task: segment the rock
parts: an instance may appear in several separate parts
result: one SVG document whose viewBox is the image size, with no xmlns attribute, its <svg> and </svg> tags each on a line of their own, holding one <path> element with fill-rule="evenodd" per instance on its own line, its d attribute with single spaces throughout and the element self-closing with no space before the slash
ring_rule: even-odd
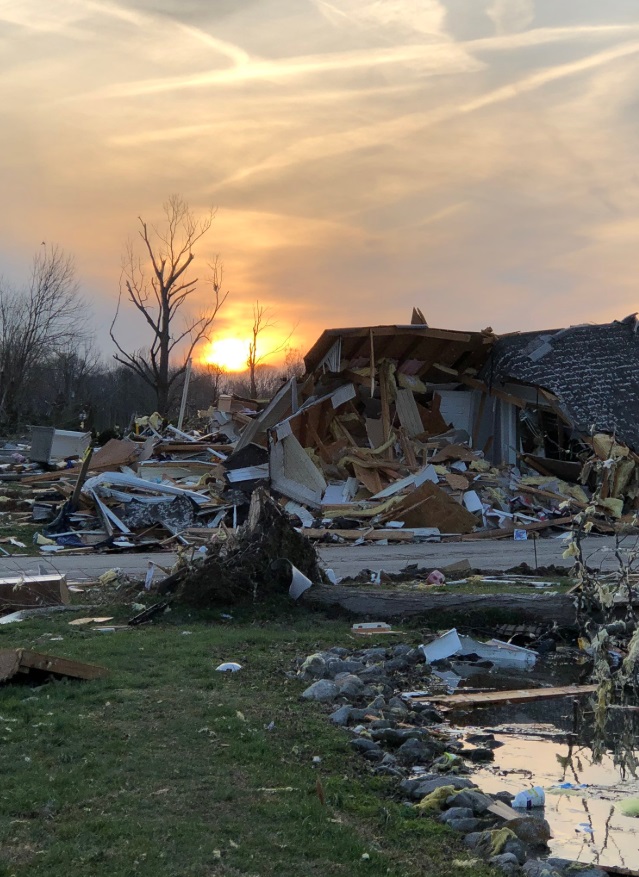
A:
<svg viewBox="0 0 639 877">
<path fill-rule="evenodd" d="M 336 684 L 329 680 L 320 679 L 312 684 L 302 693 L 301 697 L 308 700 L 312 700 L 320 702 L 331 702 L 338 696 L 339 690 Z"/>
<path fill-rule="evenodd" d="M 431 761 L 433 756 L 433 752 L 431 748 L 418 739 L 409 739 L 400 746 L 397 750 L 397 758 L 400 763 L 406 766 L 412 766 L 416 764 L 423 764 Z"/>
<path fill-rule="evenodd" d="M 559 858 L 553 857 L 547 860 L 548 865 L 560 872 L 565 877 L 606 877 L 606 872 L 594 865 L 584 864 Z"/>
<path fill-rule="evenodd" d="M 407 644 L 398 644 L 392 649 L 392 653 L 394 657 L 403 657 L 407 655 L 411 650 L 412 652 L 412 647 Z"/>
<path fill-rule="evenodd" d="M 358 677 L 365 683 L 370 682 L 388 681 L 384 671 L 384 667 L 380 664 L 372 664 L 372 665 L 365 667 L 362 671 L 358 673 Z"/>
<path fill-rule="evenodd" d="M 376 730 L 387 729 L 393 727 L 393 723 L 387 719 L 378 719 L 371 722 L 370 725 L 371 730 Z"/>
<path fill-rule="evenodd" d="M 337 656 L 341 658 L 345 657 L 349 655 L 349 650 L 345 648 L 341 647 L 333 647 L 328 650 L 329 654 Z"/>
<path fill-rule="evenodd" d="M 413 710 L 419 713 L 423 721 L 433 724 L 440 724 L 444 722 L 442 714 L 432 707 L 422 704 L 416 703 L 412 705 Z"/>
<path fill-rule="evenodd" d="M 473 817 L 466 818 L 454 819 L 448 821 L 447 824 L 453 830 L 464 833 L 476 832 L 480 824 L 480 820 Z"/>
<path fill-rule="evenodd" d="M 489 858 L 489 864 L 500 870 L 508 877 L 513 877 L 520 873 L 520 864 L 516 856 L 510 853 L 502 853 L 502 854 Z"/>
<path fill-rule="evenodd" d="M 491 749 L 485 748 L 476 748 L 471 750 L 462 750 L 461 755 L 468 760 L 474 763 L 484 763 L 494 761 L 495 757 L 494 753 Z"/>
<path fill-rule="evenodd" d="M 411 648 L 408 652 L 404 654 L 405 659 L 411 664 L 414 665 L 424 662 L 424 656 L 419 650 L 415 648 Z"/>
<path fill-rule="evenodd" d="M 406 715 L 409 711 L 405 703 L 401 698 L 397 697 L 392 697 L 388 702 L 388 707 L 395 711 L 399 711 L 402 715 Z"/>
<path fill-rule="evenodd" d="M 376 730 L 371 732 L 372 738 L 388 745 L 397 747 L 400 746 L 409 739 L 420 739 L 424 732 L 418 728 L 407 728 L 398 729 L 393 727 Z"/>
<path fill-rule="evenodd" d="M 561 877 L 560 872 L 546 861 L 533 860 L 529 860 L 524 863 L 522 870 L 525 877 Z"/>
<path fill-rule="evenodd" d="M 468 848 L 473 849 L 477 849 L 483 841 L 484 832 L 475 831 L 475 832 L 468 833 L 464 839 L 464 843 Z"/>
<path fill-rule="evenodd" d="M 378 695 L 369 703 L 367 708 L 372 709 L 378 709 L 383 710 L 386 706 L 386 701 L 384 697 L 380 695 Z"/>
<path fill-rule="evenodd" d="M 341 673 L 356 674 L 365 669 L 365 666 L 363 662 L 339 659 L 330 659 L 326 662 L 325 671 L 326 675 L 334 679 L 337 675 Z"/>
<path fill-rule="evenodd" d="M 335 683 L 338 687 L 340 695 L 349 698 L 354 698 L 360 695 L 364 687 L 364 685 L 360 679 L 357 676 L 348 674 L 344 676 L 339 675 L 335 680 Z"/>
<path fill-rule="evenodd" d="M 501 801 L 509 806 L 514 799 L 514 795 L 509 792 L 505 790 L 502 790 L 491 796 L 497 801 Z"/>
<path fill-rule="evenodd" d="M 412 665 L 403 657 L 397 657 L 384 661 L 384 670 L 388 673 L 406 672 Z"/>
<path fill-rule="evenodd" d="M 300 668 L 300 673 L 308 678 L 309 677 L 313 677 L 319 679 L 323 677 L 326 670 L 326 661 L 322 654 L 317 653 L 307 657 Z"/>
<path fill-rule="evenodd" d="M 443 812 L 439 818 L 439 821 L 445 824 L 452 819 L 464 819 L 473 817 L 473 812 L 471 808 L 453 807 Z"/>
<path fill-rule="evenodd" d="M 348 725 L 349 719 L 352 712 L 352 706 L 346 705 L 339 708 L 329 716 L 329 720 L 335 724 L 340 726 L 344 726 Z"/>
<path fill-rule="evenodd" d="M 379 719 L 383 718 L 381 711 L 367 708 L 365 709 L 353 708 L 351 714 L 351 721 L 356 722 L 360 722 L 368 720 L 372 717 Z"/>
<path fill-rule="evenodd" d="M 386 753 L 383 758 L 381 764 L 395 766 L 397 763 L 397 759 L 394 755 L 390 753 Z"/>
<path fill-rule="evenodd" d="M 436 789 L 445 786 L 451 786 L 456 789 L 462 790 L 471 788 L 474 784 L 467 778 L 449 775 L 449 776 L 426 775 L 418 779 L 405 780 L 400 784 L 401 791 L 411 800 L 420 800 Z"/>
<path fill-rule="evenodd" d="M 381 647 L 367 649 L 362 652 L 362 658 L 367 662 L 377 662 L 385 659 L 387 654 L 386 649 Z"/>
<path fill-rule="evenodd" d="M 503 847 L 503 853 L 511 854 L 515 856 L 518 862 L 518 864 L 523 865 L 527 858 L 527 854 L 526 849 L 522 841 L 518 838 L 510 838 Z"/>
<path fill-rule="evenodd" d="M 454 807 L 462 807 L 472 809 L 474 815 L 483 815 L 487 810 L 487 808 L 493 804 L 493 800 L 489 797 L 480 791 L 466 787 L 451 798 L 448 802 L 449 806 Z"/>
<path fill-rule="evenodd" d="M 549 824 L 545 819 L 531 816 L 526 817 L 522 816 L 510 820 L 504 823 L 504 827 L 509 829 L 524 843 L 533 848 L 547 848 L 547 842 L 552 836 Z"/>
<path fill-rule="evenodd" d="M 504 745 L 501 741 L 497 741 L 492 733 L 474 733 L 465 738 L 467 742 L 473 745 L 489 749 L 494 749 Z"/>
<path fill-rule="evenodd" d="M 360 737 L 351 740 L 349 745 L 359 754 L 371 761 L 381 761 L 384 757 L 384 752 L 377 744 L 366 738 Z"/>
</svg>

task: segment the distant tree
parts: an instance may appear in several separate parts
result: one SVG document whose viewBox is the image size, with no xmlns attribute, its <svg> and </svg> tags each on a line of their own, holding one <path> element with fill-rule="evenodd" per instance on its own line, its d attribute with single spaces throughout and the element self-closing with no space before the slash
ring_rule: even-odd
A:
<svg viewBox="0 0 639 877">
<path fill-rule="evenodd" d="M 283 341 L 279 344 L 258 355 L 258 344 L 260 337 L 265 331 L 278 325 L 278 321 L 274 317 L 272 309 L 261 305 L 257 300 L 253 307 L 253 322 L 247 360 L 247 367 L 249 372 L 250 392 L 251 398 L 255 398 L 257 394 L 257 376 L 258 368 L 266 359 L 287 348 L 294 329 L 292 329 Z"/>
<path fill-rule="evenodd" d="M 210 266 L 211 271 L 210 284 L 212 296 L 207 309 L 197 317 L 186 317 L 182 325 L 177 328 L 177 316 L 186 313 L 188 300 L 196 292 L 198 280 L 189 276 L 189 269 L 195 257 L 193 250 L 196 243 L 208 233 L 215 215 L 212 209 L 203 219 L 197 219 L 182 196 L 174 195 L 163 206 L 165 218 L 162 228 L 150 227 L 140 216 L 138 233 L 142 244 L 143 258 L 138 254 L 132 242 L 128 244 L 123 263 L 118 306 L 111 326 L 110 335 L 118 351 L 115 355 L 116 360 L 137 374 L 155 393 L 157 411 L 163 415 L 168 415 L 172 397 L 186 369 L 186 363 L 201 340 L 207 340 L 214 321 L 228 294 L 222 292 L 223 270 L 217 258 Z M 150 343 L 146 351 L 142 347 L 132 352 L 126 351 L 116 338 L 114 330 L 119 313 L 123 292 L 143 318 L 150 336 Z M 184 342 L 182 365 L 176 365 L 173 360 L 177 347 Z"/>
<path fill-rule="evenodd" d="M 47 366 L 71 347 L 79 346 L 91 336 L 86 303 L 80 293 L 72 257 L 56 246 L 44 247 L 34 256 L 30 280 L 24 288 L 14 288 L 0 280 L 0 423 L 16 425 L 28 409 L 29 393 L 27 389 L 38 368 Z"/>
<path fill-rule="evenodd" d="M 284 376 L 288 378 L 293 377 L 300 378 L 305 374 L 306 368 L 301 348 L 297 347 L 293 347 L 289 345 L 287 348 L 284 360 Z"/>
</svg>

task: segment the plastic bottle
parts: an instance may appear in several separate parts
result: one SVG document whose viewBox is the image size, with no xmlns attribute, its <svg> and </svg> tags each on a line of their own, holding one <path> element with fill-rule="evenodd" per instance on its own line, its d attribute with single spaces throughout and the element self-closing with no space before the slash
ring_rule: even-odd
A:
<svg viewBox="0 0 639 877">
<path fill-rule="evenodd" d="M 543 789 L 539 786 L 534 786 L 529 789 L 523 790 L 516 795 L 512 803 L 513 808 L 529 810 L 531 809 L 545 806 L 545 794 Z"/>
</svg>

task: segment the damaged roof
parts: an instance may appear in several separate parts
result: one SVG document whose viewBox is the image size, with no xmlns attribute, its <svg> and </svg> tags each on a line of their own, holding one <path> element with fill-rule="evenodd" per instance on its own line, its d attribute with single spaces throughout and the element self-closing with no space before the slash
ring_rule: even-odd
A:
<svg viewBox="0 0 639 877">
<path fill-rule="evenodd" d="M 331 329 L 325 330 L 304 358 L 307 374 L 311 374 L 322 367 L 326 371 L 337 372 L 369 366 L 372 355 L 375 362 L 385 359 L 396 361 L 399 373 L 414 375 L 420 379 L 436 383 L 447 379 L 437 365 L 458 371 L 479 370 L 485 362 L 495 337 L 490 329 L 479 332 L 467 332 L 432 328 L 424 325 L 391 325 L 368 327 Z"/>
<path fill-rule="evenodd" d="M 580 325 L 560 330 L 522 333 L 502 336 L 493 344 L 490 358 L 481 375 L 488 384 L 515 382 L 542 387 L 556 395 L 563 410 L 576 429 L 585 433 L 598 431 L 614 433 L 618 439 L 635 448 L 639 448 L 639 335 L 636 314 L 622 320 L 600 325 Z"/>
</svg>

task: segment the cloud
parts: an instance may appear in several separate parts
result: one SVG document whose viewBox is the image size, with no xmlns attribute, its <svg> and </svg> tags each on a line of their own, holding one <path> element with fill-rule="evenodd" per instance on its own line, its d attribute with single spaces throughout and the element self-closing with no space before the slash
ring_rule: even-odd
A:
<svg viewBox="0 0 639 877">
<path fill-rule="evenodd" d="M 525 30 L 533 21 L 535 16 L 535 5 L 534 0 L 494 0 L 487 11 L 487 15 L 494 23 L 498 34 L 502 34 Z"/>
</svg>

